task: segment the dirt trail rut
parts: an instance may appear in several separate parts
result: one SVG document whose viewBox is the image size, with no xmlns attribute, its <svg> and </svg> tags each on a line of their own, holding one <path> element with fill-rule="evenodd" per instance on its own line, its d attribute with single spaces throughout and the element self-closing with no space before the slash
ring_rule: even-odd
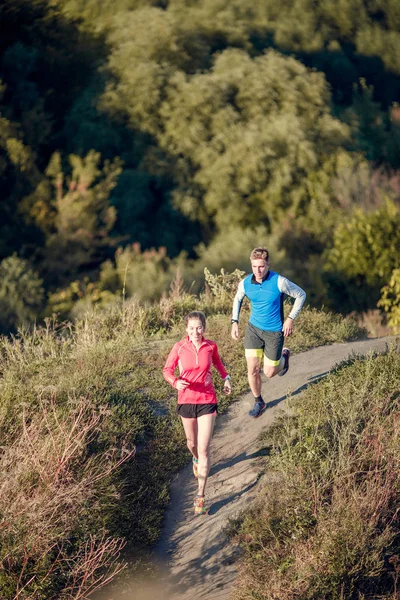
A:
<svg viewBox="0 0 400 600">
<path fill-rule="evenodd" d="M 212 465 L 206 491 L 206 497 L 209 515 L 194 517 L 192 505 L 196 487 L 190 464 L 177 476 L 172 485 L 170 507 L 167 512 L 162 536 L 155 550 L 154 561 L 161 567 L 159 580 L 138 591 L 136 582 L 128 579 L 116 589 L 110 590 L 101 595 L 102 600 L 228 600 L 237 572 L 237 562 L 238 550 L 228 542 L 223 530 L 228 519 L 236 516 L 250 503 L 257 493 L 263 453 L 259 438 L 261 431 L 272 423 L 278 411 L 284 408 L 287 395 L 298 395 L 311 383 L 325 376 L 333 366 L 353 353 L 366 354 L 371 351 L 385 349 L 386 345 L 394 342 L 396 338 L 386 337 L 320 347 L 291 357 L 289 371 L 286 376 L 266 380 L 263 376 L 263 396 L 268 408 L 259 419 L 250 419 L 247 414 L 254 402 L 251 394 L 245 395 L 229 409 L 228 413 L 218 418 L 212 445 Z"/>
</svg>

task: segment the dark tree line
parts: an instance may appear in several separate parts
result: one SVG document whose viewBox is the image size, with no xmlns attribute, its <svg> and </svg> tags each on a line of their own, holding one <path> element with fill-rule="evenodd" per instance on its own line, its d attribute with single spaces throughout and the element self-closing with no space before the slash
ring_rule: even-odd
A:
<svg viewBox="0 0 400 600">
<path fill-rule="evenodd" d="M 399 267 L 400 258 L 395 231 L 399 222 L 400 110 L 400 15 L 396 0 L 347 0 L 342 2 L 291 0 L 279 6 L 274 1 L 226 0 L 118 0 L 100 3 L 96 0 L 17 0 L 0 3 L 0 255 L 6 275 L 0 298 L 8 316 L 2 326 L 4 331 L 20 322 L 61 308 L 66 316 L 79 298 L 118 298 L 128 275 L 128 292 L 144 299 L 157 298 L 180 270 L 188 286 L 195 280 L 200 286 L 203 267 L 245 267 L 252 240 L 273 247 L 276 264 L 307 287 L 311 301 L 346 312 L 374 307 L 393 270 Z M 352 270 L 350 248 L 336 261 L 345 230 L 353 220 L 375 227 L 372 237 L 386 241 L 391 259 L 373 276 Z M 17 310 L 11 293 L 22 269 L 32 274 L 36 303 Z M 138 274 L 145 269 L 163 284 L 146 287 Z M 368 241 L 361 237 L 358 252 L 368 255 Z M 374 214 L 387 217 L 394 227 L 385 226 Z M 393 211 L 387 211 L 387 202 L 393 202 Z"/>
</svg>

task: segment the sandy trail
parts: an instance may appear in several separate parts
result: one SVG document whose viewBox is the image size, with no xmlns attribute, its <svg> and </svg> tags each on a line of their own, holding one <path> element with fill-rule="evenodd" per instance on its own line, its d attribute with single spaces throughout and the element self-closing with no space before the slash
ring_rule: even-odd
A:
<svg viewBox="0 0 400 600">
<path fill-rule="evenodd" d="M 212 464 L 206 492 L 209 515 L 194 517 L 192 503 L 197 488 L 190 465 L 178 474 L 172 485 L 170 506 L 167 512 L 163 532 L 154 554 L 154 560 L 161 570 L 158 581 L 148 583 L 146 587 L 139 586 L 137 581 L 126 576 L 124 581 L 102 592 L 95 600 L 228 600 L 237 572 L 238 549 L 228 542 L 224 529 L 229 519 L 236 516 L 250 503 L 257 493 L 262 467 L 262 457 L 266 452 L 259 439 L 261 431 L 272 423 L 278 411 L 284 409 L 287 396 L 299 394 L 311 383 L 323 377 L 337 364 L 353 353 L 366 354 L 371 351 L 385 349 L 386 345 L 396 340 L 392 336 L 321 347 L 291 357 L 288 375 L 267 380 L 263 376 L 263 396 L 268 408 L 259 419 L 248 418 L 248 411 L 253 405 L 252 394 L 245 395 L 229 409 L 228 413 L 218 418 L 212 445 Z"/>
</svg>

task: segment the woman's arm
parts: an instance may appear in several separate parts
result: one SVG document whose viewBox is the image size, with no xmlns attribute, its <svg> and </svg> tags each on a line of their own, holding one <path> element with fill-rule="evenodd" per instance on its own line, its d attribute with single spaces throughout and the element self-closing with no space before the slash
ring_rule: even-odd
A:
<svg viewBox="0 0 400 600">
<path fill-rule="evenodd" d="M 213 343 L 213 351 L 212 360 L 213 364 L 219 373 L 222 379 L 226 378 L 228 374 L 226 370 L 220 357 L 218 349 L 217 344 Z"/>
<path fill-rule="evenodd" d="M 163 369 L 163 375 L 166 381 L 175 388 L 179 378 L 175 376 L 175 370 L 178 364 L 179 360 L 177 344 L 175 344 L 171 350 L 167 358 L 165 365 Z"/>
<path fill-rule="evenodd" d="M 224 380 L 224 386 L 223 390 L 226 395 L 231 394 L 231 379 L 227 372 L 219 355 L 217 344 L 214 344 L 213 351 L 213 363 L 215 367 L 218 371 L 221 376 Z"/>
</svg>

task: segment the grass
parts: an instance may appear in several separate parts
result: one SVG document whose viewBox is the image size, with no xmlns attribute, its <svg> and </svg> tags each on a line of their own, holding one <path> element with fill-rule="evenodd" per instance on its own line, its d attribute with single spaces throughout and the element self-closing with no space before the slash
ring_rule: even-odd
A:
<svg viewBox="0 0 400 600">
<path fill-rule="evenodd" d="M 176 393 L 164 380 L 161 371 L 170 348 L 184 333 L 182 315 L 200 306 L 208 315 L 208 336 L 218 342 L 221 355 L 233 379 L 233 397 L 229 400 L 222 393 L 222 383 L 216 375 L 215 382 L 221 410 L 225 410 L 248 386 L 242 345 L 230 339 L 230 298 L 221 293 L 214 296 L 209 294 L 201 298 L 185 295 L 163 299 L 160 305 L 147 308 L 133 301 L 106 313 L 93 313 L 77 323 L 61 325 L 48 321 L 45 327 L 24 333 L 12 340 L 0 339 L 0 431 L 2 439 L 0 488 L 2 492 L 0 502 L 0 596 L 6 600 L 80 599 L 101 585 L 122 567 L 120 556 L 123 546 L 132 558 L 140 557 L 158 538 L 169 496 L 169 485 L 173 476 L 188 460 L 182 427 L 175 413 Z M 364 331 L 330 314 L 304 309 L 293 339 L 293 347 L 299 351 L 319 344 L 345 340 L 364 335 Z M 330 337 L 324 340 L 322 330 Z"/>
<path fill-rule="evenodd" d="M 231 533 L 244 548 L 244 560 L 238 588 L 233 595 L 234 600 L 260 599 L 267 600 L 342 600 L 393 600 L 399 597 L 400 515 L 400 354 L 397 348 L 392 348 L 385 355 L 353 358 L 339 367 L 323 381 L 308 388 L 301 398 L 291 401 L 291 413 L 285 415 L 264 435 L 264 442 L 273 449 L 266 465 L 271 479 L 261 493 L 256 505 L 231 526 Z"/>
</svg>

